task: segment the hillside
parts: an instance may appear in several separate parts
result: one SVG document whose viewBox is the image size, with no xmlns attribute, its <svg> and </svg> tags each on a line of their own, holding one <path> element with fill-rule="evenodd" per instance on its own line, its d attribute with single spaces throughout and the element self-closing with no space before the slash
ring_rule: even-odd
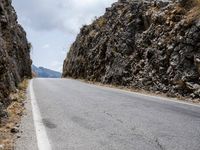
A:
<svg viewBox="0 0 200 150">
<path fill-rule="evenodd" d="M 89 80 L 89 81 L 100 82 L 108 84 L 121 85 L 136 89 L 141 89 L 158 93 L 165 93 L 169 96 L 188 96 L 194 98 L 200 98 L 200 30 L 199 7 L 194 1 L 184 1 L 186 0 L 165 2 L 159 1 L 146 1 L 144 2 L 132 0 L 120 0 L 113 4 L 111 8 L 107 8 L 105 14 L 93 22 L 91 25 L 83 26 L 76 40 L 71 47 L 66 59 L 64 62 L 63 77 L 70 77 Z"/>
<path fill-rule="evenodd" d="M 27 40 L 26 38 L 26 34 L 22 27 L 18 24 L 17 20 L 17 16 L 14 9 L 11 5 L 11 1 L 9 0 L 1 0 L 0 3 L 0 123 L 2 118 L 6 116 L 6 113 L 3 111 L 11 102 L 9 95 L 11 92 L 15 92 L 18 85 L 24 78 L 30 78 L 31 76 L 31 64 L 32 62 L 30 58 L 30 45 Z"/>
<path fill-rule="evenodd" d="M 45 67 L 39 67 L 39 68 L 34 65 L 32 65 L 32 71 L 35 73 L 36 77 L 45 78 L 61 78 L 61 73 L 59 72 L 44 68 Z"/>
</svg>

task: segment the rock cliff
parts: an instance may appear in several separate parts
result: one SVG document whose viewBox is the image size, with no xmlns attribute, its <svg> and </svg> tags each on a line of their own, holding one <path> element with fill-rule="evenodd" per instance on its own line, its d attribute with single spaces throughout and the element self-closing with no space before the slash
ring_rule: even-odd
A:
<svg viewBox="0 0 200 150">
<path fill-rule="evenodd" d="M 163 1 L 153 0 L 149 1 L 125 0 L 120 0 L 113 4 L 111 8 L 107 8 L 105 14 L 94 21 L 91 25 L 83 26 L 76 40 L 71 47 L 66 59 L 64 62 L 63 77 L 70 77 L 83 79 L 110 84 L 121 85 L 139 89 L 143 89 L 148 91 L 165 93 L 170 96 L 180 96 L 200 97 L 200 35 L 199 4 L 193 0 Z"/>
<path fill-rule="evenodd" d="M 27 41 L 26 36 L 26 34 L 22 27 L 18 24 L 17 20 L 17 16 L 14 9 L 11 5 L 11 0 L 0 0 L 0 120 L 6 114 L 2 112 L 10 103 L 9 95 L 10 93 L 15 91 L 18 84 L 23 78 L 28 77 L 26 78 L 31 77 L 31 61 L 29 53 L 30 53 L 30 45 Z"/>
</svg>

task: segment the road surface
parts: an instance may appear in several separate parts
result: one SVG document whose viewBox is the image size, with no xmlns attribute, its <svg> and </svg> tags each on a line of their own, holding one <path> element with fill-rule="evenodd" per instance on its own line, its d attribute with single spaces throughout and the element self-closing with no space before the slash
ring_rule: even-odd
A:
<svg viewBox="0 0 200 150">
<path fill-rule="evenodd" d="M 181 103 L 163 98 L 143 95 L 116 89 L 109 88 L 88 84 L 79 81 L 68 79 L 32 79 L 29 91 L 30 100 L 27 105 L 27 113 L 22 122 L 23 135 L 17 142 L 16 149 L 23 150 L 46 150 L 50 149 L 55 150 L 200 150 L 200 107 L 190 104 Z"/>
</svg>

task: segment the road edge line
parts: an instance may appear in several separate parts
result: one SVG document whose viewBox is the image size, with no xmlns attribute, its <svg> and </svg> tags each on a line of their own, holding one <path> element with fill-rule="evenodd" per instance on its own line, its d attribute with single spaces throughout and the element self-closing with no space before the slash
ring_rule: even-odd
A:
<svg viewBox="0 0 200 150">
<path fill-rule="evenodd" d="M 33 88 L 33 79 L 31 79 L 29 84 L 30 96 L 32 108 L 33 119 L 34 123 L 35 129 L 37 140 L 38 150 L 52 150 L 47 134 L 45 127 L 43 123 L 40 111 L 38 105 L 37 100 L 36 100 Z"/>
<path fill-rule="evenodd" d="M 200 105 L 198 104 L 194 104 L 189 102 L 178 100 L 177 98 L 173 98 L 169 97 L 170 98 L 166 97 L 158 96 L 150 95 L 141 93 L 133 92 L 135 91 L 131 92 L 133 91 L 128 91 L 120 89 L 115 89 L 118 90 L 131 94 L 134 94 L 138 96 L 150 97 L 155 99 L 159 100 L 159 99 L 164 101 L 165 102 L 171 102 L 180 104 L 185 105 L 193 106 L 196 107 L 200 107 Z"/>
<path fill-rule="evenodd" d="M 176 98 L 168 97 L 166 97 L 158 95 L 159 96 L 154 95 L 146 94 L 138 92 L 128 90 L 124 89 L 122 89 L 114 87 L 110 87 L 102 85 L 99 85 L 95 84 L 82 81 L 74 79 L 68 78 L 63 78 L 65 79 L 78 81 L 89 85 L 91 86 L 95 86 L 100 88 L 103 89 L 107 88 L 109 90 L 113 91 L 122 92 L 130 94 L 134 94 L 138 96 L 141 96 L 155 98 L 156 100 L 160 100 L 159 99 L 164 101 L 165 102 L 171 102 L 180 104 L 185 105 L 197 107 L 200 107 L 200 104 L 197 103 L 197 104 L 190 102 L 184 101 L 183 99 L 183 101 Z"/>
</svg>

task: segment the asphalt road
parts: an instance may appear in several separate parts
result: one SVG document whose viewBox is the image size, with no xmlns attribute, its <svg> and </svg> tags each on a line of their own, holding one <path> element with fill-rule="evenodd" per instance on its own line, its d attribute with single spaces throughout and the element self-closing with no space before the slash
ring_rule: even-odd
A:
<svg viewBox="0 0 200 150">
<path fill-rule="evenodd" d="M 34 79 L 32 82 L 35 100 L 36 100 L 41 117 L 41 125 L 45 126 L 38 133 L 42 133 L 44 128 L 47 137 L 44 139 L 37 135 L 30 122 L 34 122 L 34 120 L 29 117 L 25 117 L 22 122 L 22 127 L 24 134 L 20 135 L 23 137 L 17 142 L 17 149 L 24 150 L 29 146 L 29 150 L 37 149 L 37 140 L 44 144 L 46 139 L 52 150 L 58 150 L 200 150 L 200 107 L 198 106 L 175 102 L 164 98 L 143 95 L 116 89 L 109 88 L 87 84 L 82 82 L 68 79 Z M 28 104 L 28 114 L 35 113 Z M 40 147 L 40 150 L 49 150 Z"/>
</svg>

